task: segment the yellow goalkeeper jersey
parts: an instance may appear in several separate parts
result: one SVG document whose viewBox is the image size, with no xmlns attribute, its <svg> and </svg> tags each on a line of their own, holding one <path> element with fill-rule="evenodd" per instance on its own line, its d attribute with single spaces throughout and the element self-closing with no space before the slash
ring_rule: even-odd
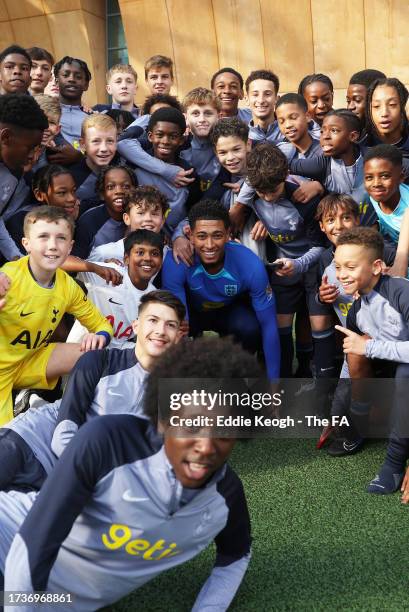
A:
<svg viewBox="0 0 409 612">
<path fill-rule="evenodd" d="M 36 282 L 31 273 L 28 265 L 29 257 L 27 256 L 15 261 L 6 263 L 1 269 L 11 280 L 11 285 L 6 296 L 6 304 L 0 312 L 0 369 L 12 366 L 23 360 L 48 344 L 63 315 L 68 312 L 73 315 L 91 332 L 105 332 L 112 336 L 112 327 L 79 286 L 67 273 L 60 269 L 56 270 L 54 286 L 48 288 L 44 288 Z"/>
</svg>

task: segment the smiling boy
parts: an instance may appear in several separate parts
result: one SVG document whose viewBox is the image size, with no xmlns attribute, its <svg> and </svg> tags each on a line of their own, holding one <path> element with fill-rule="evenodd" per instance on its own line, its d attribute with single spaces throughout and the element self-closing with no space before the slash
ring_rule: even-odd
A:
<svg viewBox="0 0 409 612">
<path fill-rule="evenodd" d="M 316 156 L 322 152 L 319 141 L 311 136 L 309 129 L 311 122 L 309 118 L 306 100 L 299 94 L 290 93 L 281 96 L 277 102 L 275 110 L 278 126 L 286 142 L 281 142 L 277 145 L 285 154 L 290 163 L 294 159 L 310 158 Z"/>
<path fill-rule="evenodd" d="M 184 305 L 175 297 L 167 291 L 147 291 L 141 296 L 139 308 L 130 312 L 134 331 L 138 330 L 135 347 L 125 349 L 109 349 L 109 353 L 102 351 L 89 352 L 82 356 L 72 371 L 62 400 L 31 409 L 20 414 L 0 430 L 0 459 L 2 467 L 0 474 L 0 490 L 39 490 L 55 463 L 79 428 L 88 420 L 106 414 L 137 414 L 143 418 L 142 402 L 146 377 L 162 354 L 181 339 L 180 326 L 185 314 Z M 112 393 L 105 393 L 108 386 Z"/>
<path fill-rule="evenodd" d="M 173 83 L 173 61 L 168 57 L 160 55 L 156 55 L 149 58 L 146 62 L 144 67 L 145 77 L 145 81 L 151 95 L 152 94 L 169 94 Z"/>
<path fill-rule="evenodd" d="M 249 124 L 250 131 L 249 136 L 250 141 L 254 144 L 262 142 L 271 142 L 274 144 L 284 139 L 278 126 L 275 115 L 275 106 L 277 101 L 279 88 L 279 80 L 276 74 L 267 70 L 257 70 L 250 73 L 245 82 L 246 95 L 246 99 L 252 114 L 252 118 Z"/>
<path fill-rule="evenodd" d="M 409 280 L 382 275 L 383 261 L 383 239 L 379 233 L 369 228 L 354 228 L 339 235 L 335 256 L 336 275 L 346 294 L 350 295 L 359 294 L 348 312 L 346 329 L 340 326 L 335 327 L 344 334 L 344 352 L 347 356 L 351 379 L 373 376 L 373 371 L 379 377 L 409 378 Z M 387 494 L 397 490 L 403 478 L 409 447 L 408 439 L 400 437 L 396 427 L 396 416 L 406 412 L 407 393 L 403 392 L 404 398 L 403 406 L 401 396 L 405 386 L 396 381 L 397 395 L 395 399 L 395 420 L 387 451 L 386 459 L 378 474 L 371 482 L 368 488 L 369 493 Z M 355 412 L 359 413 L 362 409 L 362 402 L 357 402 Z M 351 404 L 354 411 L 354 398 Z"/>
<path fill-rule="evenodd" d="M 134 103 L 134 98 L 136 94 L 137 86 L 137 73 L 130 64 L 116 64 L 109 69 L 106 75 L 106 88 L 107 92 L 112 98 L 112 105 L 102 104 L 97 104 L 92 108 L 99 112 L 105 112 L 110 109 L 119 109 L 127 111 L 131 113 L 135 119 L 139 116 L 139 109 Z"/>
<path fill-rule="evenodd" d="M 111 165 L 100 170 L 96 186 L 96 191 L 104 204 L 91 208 L 81 215 L 77 224 L 75 236 L 75 243 L 72 254 L 86 260 L 92 252 L 94 248 L 123 238 L 126 227 L 123 220 L 123 207 L 126 195 L 135 184 L 134 172 L 128 167 L 121 165 Z"/>
<path fill-rule="evenodd" d="M 20 210 L 28 194 L 28 187 L 24 179 L 23 170 L 25 165 L 33 162 L 37 150 L 41 144 L 44 130 L 48 129 L 48 122 L 46 116 L 31 96 L 24 96 L 17 94 L 0 95 L 0 180 L 2 192 L 0 198 L 0 262 L 19 258 L 23 254 L 8 232 L 5 223 Z"/>
<path fill-rule="evenodd" d="M 105 114 L 94 114 L 85 118 L 82 124 L 81 131 L 80 145 L 83 151 L 85 157 L 69 168 L 74 177 L 77 187 L 77 197 L 81 200 L 87 200 L 95 198 L 95 192 L 98 175 L 101 169 L 106 166 L 110 165 L 115 157 L 117 148 L 117 127 L 115 121 L 110 117 Z"/>
<path fill-rule="evenodd" d="M 162 175 L 158 175 L 137 166 L 135 172 L 139 185 L 152 185 L 158 188 L 166 197 L 170 208 L 170 213 L 166 216 L 165 229 L 171 236 L 179 223 L 184 219 L 190 207 L 201 198 L 199 181 L 189 163 L 182 159 L 179 153 L 180 149 L 185 142 L 184 135 L 186 128 L 185 118 L 181 112 L 173 108 L 162 108 L 152 113 L 148 126 L 148 139 L 152 147 L 150 153 L 153 157 L 164 162 L 166 166 L 178 166 L 192 172 L 193 183 L 187 187 L 177 188 Z"/>
<path fill-rule="evenodd" d="M 388 237 L 394 244 L 398 243 L 402 219 L 405 211 L 409 205 L 409 186 L 403 184 L 404 177 L 403 172 L 403 156 L 401 151 L 393 145 L 381 144 L 368 149 L 364 158 L 364 175 L 365 187 L 377 216 L 381 234 L 386 238 Z"/>
<path fill-rule="evenodd" d="M 130 415 L 105 416 L 91 421 L 82 427 L 56 465 L 33 504 L 32 495 L 1 493 L 0 516 L 0 580 L 6 590 L 59 592 L 67 589 L 74 596 L 77 606 L 84 612 L 98 609 L 116 601 L 161 573 L 194 557 L 214 540 L 216 544 L 215 566 L 197 598 L 192 610 L 202 610 L 211 607 L 221 611 L 227 610 L 245 574 L 250 558 L 250 520 L 241 481 L 226 463 L 235 443 L 235 438 L 209 437 L 209 431 L 201 429 L 194 435 L 184 428 L 177 438 L 169 423 L 170 413 L 161 412 L 160 425 L 164 433 L 163 445 L 151 436 L 152 430 L 146 420 Z M 153 370 L 148 380 L 144 411 L 156 429 L 158 418 L 159 383 L 163 377 L 177 378 L 186 376 L 215 377 L 257 377 L 261 371 L 255 359 L 226 340 L 200 338 L 188 347 L 180 344 L 166 352 Z M 72 603 L 60 606 L 64 612 L 72 608 Z"/>
<path fill-rule="evenodd" d="M 83 121 L 89 114 L 82 109 L 82 96 L 84 92 L 88 90 L 91 74 L 86 63 L 82 60 L 68 56 L 66 56 L 54 65 L 54 74 L 59 87 L 61 107 L 62 108 L 61 125 L 61 132 L 65 140 L 78 149 L 81 135 L 81 129 Z"/>
<path fill-rule="evenodd" d="M 26 94 L 31 82 L 31 78 L 30 74 L 32 63 L 30 56 L 25 49 L 17 45 L 13 45 L 3 50 L 0 54 L 0 94 Z"/>
<path fill-rule="evenodd" d="M 82 290 L 60 267 L 71 251 L 74 225 L 73 218 L 61 209 L 47 206 L 41 206 L 28 213 L 25 219 L 23 244 L 29 255 L 14 262 L 7 263 L 1 270 L 12 280 L 7 294 L 5 307 L 0 311 L 0 340 L 2 347 L 0 355 L 0 424 L 4 424 L 13 417 L 13 411 L 11 393 L 13 388 L 30 388 L 53 389 L 61 375 L 69 373 L 83 351 L 104 347 L 110 340 L 112 329 L 105 319 L 87 298 Z M 76 315 L 86 327 L 94 332 L 86 335 L 81 345 L 52 343 L 52 335 L 66 312 Z"/>
<path fill-rule="evenodd" d="M 45 89 L 51 78 L 52 74 L 52 69 L 54 62 L 53 56 L 45 49 L 38 47 L 32 47 L 26 50 L 31 59 L 32 64 L 31 71 L 31 79 L 30 90 L 31 94 L 43 94 Z"/>
<path fill-rule="evenodd" d="M 251 111 L 247 108 L 238 108 L 239 101 L 244 98 L 243 88 L 244 84 L 242 75 L 231 67 L 223 67 L 211 77 L 211 88 L 221 101 L 220 117 L 237 117 L 247 123 L 251 120 Z"/>
<path fill-rule="evenodd" d="M 185 149 L 181 151 L 180 156 L 194 168 L 200 180 L 200 187 L 202 192 L 206 191 L 219 172 L 220 165 L 215 155 L 213 147 L 209 137 L 210 132 L 218 120 L 221 107 L 221 100 L 210 90 L 200 87 L 192 90 L 185 96 L 182 105 L 185 114 L 187 126 L 190 131 L 191 135 Z"/>
<path fill-rule="evenodd" d="M 163 251 L 163 241 L 160 235 L 149 230 L 140 230 L 131 232 L 123 241 L 124 255 L 124 267 L 114 263 L 107 264 L 115 269 L 123 276 L 122 283 L 116 286 L 110 286 L 93 273 L 81 273 L 80 278 L 84 283 L 88 291 L 88 296 L 113 327 L 113 337 L 109 349 L 120 347 L 125 342 L 134 338 L 132 323 L 139 306 L 141 296 L 156 289 L 151 281 L 158 273 L 162 265 Z M 67 342 L 80 342 L 86 331 L 77 320 L 69 335 Z"/>
<path fill-rule="evenodd" d="M 159 234 L 163 228 L 166 214 L 169 208 L 166 197 L 159 190 L 152 186 L 138 186 L 127 193 L 124 201 L 123 210 L 123 219 L 128 232 L 145 229 Z M 94 248 L 91 255 L 88 259 L 96 262 L 113 262 L 121 265 L 124 258 L 124 240 L 121 239 L 117 241 L 104 244 Z"/>
<path fill-rule="evenodd" d="M 230 240 L 230 224 L 228 211 L 217 201 L 205 199 L 193 206 L 189 214 L 190 238 L 194 251 L 193 265 L 188 266 L 183 262 L 177 264 L 169 252 L 165 258 L 162 275 L 164 287 L 179 297 L 188 307 L 190 334 L 195 337 L 204 330 L 213 330 L 222 335 L 233 335 L 242 345 L 246 349 L 254 353 L 262 347 L 264 351 L 268 376 L 271 380 L 278 378 L 280 357 L 274 298 L 261 260 L 247 248 Z"/>
</svg>

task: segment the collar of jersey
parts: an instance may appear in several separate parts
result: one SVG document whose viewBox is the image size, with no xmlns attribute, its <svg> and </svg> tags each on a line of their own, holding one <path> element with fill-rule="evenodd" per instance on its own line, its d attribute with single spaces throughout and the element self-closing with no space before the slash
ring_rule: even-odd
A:
<svg viewBox="0 0 409 612">
<path fill-rule="evenodd" d="M 197 136 L 193 135 L 190 145 L 192 148 L 197 149 L 213 149 L 213 147 L 209 140 L 205 138 L 198 138 Z"/>
<path fill-rule="evenodd" d="M 276 127 L 277 121 L 275 120 L 271 123 L 268 126 L 266 131 L 262 129 L 259 125 L 255 125 L 253 118 L 249 123 L 250 127 L 254 130 L 258 131 L 264 135 L 268 135 L 272 134 Z"/>
<path fill-rule="evenodd" d="M 224 267 L 216 274 L 213 275 L 208 273 L 205 269 L 201 263 L 200 263 L 194 272 L 193 271 L 192 277 L 203 273 L 208 277 L 212 279 L 225 278 L 226 278 L 233 281 L 237 280 L 232 276 L 230 274 L 230 273 L 225 270 Z"/>
<path fill-rule="evenodd" d="M 369 197 L 372 204 L 375 205 L 376 211 L 378 208 L 380 212 L 386 216 L 392 217 L 391 216 L 404 211 L 409 205 L 409 186 L 404 184 L 400 184 L 399 187 L 400 195 L 400 199 L 397 205 L 394 210 L 390 213 L 384 213 L 381 209 L 378 202 L 370 196 Z"/>
<path fill-rule="evenodd" d="M 46 289 L 50 289 L 54 287 L 56 278 L 56 273 L 54 273 L 54 274 L 49 284 L 49 285 L 46 286 L 39 283 L 37 279 L 35 278 L 30 265 L 29 260 L 30 259 L 27 259 L 27 263 L 29 272 L 32 278 L 37 285 L 42 288 Z"/>
<path fill-rule="evenodd" d="M 373 298 L 380 292 L 380 288 L 383 283 L 388 281 L 385 280 L 392 277 L 388 277 L 385 275 L 381 274 L 376 284 L 369 293 L 360 296 L 361 300 L 365 302 L 370 303 Z"/>
</svg>

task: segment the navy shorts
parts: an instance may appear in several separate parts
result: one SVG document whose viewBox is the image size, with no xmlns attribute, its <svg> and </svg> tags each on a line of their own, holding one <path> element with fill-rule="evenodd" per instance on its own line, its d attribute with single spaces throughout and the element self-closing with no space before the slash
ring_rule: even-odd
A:
<svg viewBox="0 0 409 612">
<path fill-rule="evenodd" d="M 333 309 L 327 305 L 318 303 L 316 299 L 317 288 L 317 275 L 315 266 L 301 276 L 300 280 L 294 284 L 285 284 L 276 281 L 281 278 L 273 274 L 270 277 L 271 284 L 275 297 L 277 314 L 293 314 L 301 310 L 306 302 L 308 312 L 310 316 L 325 315 L 332 315 Z M 291 279 L 284 279 L 285 283 Z"/>
<path fill-rule="evenodd" d="M 44 468 L 38 460 L 29 446 L 21 436 L 16 432 L 5 427 L 0 429 L 0 490 L 5 491 L 14 490 L 18 490 L 23 492 L 36 491 L 40 489 L 47 475 Z"/>
</svg>

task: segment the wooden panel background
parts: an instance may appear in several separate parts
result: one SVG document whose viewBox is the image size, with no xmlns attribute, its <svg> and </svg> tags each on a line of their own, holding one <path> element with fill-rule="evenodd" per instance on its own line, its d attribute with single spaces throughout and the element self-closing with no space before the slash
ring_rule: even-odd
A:
<svg viewBox="0 0 409 612">
<path fill-rule="evenodd" d="M 175 84 L 173 92 L 181 98 L 192 88 L 198 86 L 209 86 L 209 76 L 221 66 L 231 66 L 242 72 L 244 79 L 252 69 L 270 68 L 280 76 L 281 92 L 295 91 L 302 77 L 313 72 L 327 73 L 334 81 L 336 106 L 345 106 L 345 91 L 350 77 L 354 72 L 366 68 L 379 68 L 391 76 L 396 76 L 409 85 L 409 0 L 254 0 L 119 0 L 125 31 L 130 61 L 139 74 L 138 102 L 142 102 L 146 95 L 143 71 L 144 62 L 149 56 L 159 53 L 171 56 L 175 63 Z"/>
<path fill-rule="evenodd" d="M 142 102 L 147 94 L 143 71 L 144 62 L 149 56 L 159 53 L 172 57 L 175 64 L 175 83 L 172 92 L 182 98 L 193 86 L 209 86 L 210 75 L 222 66 L 233 66 L 246 77 L 252 69 L 270 68 L 280 76 L 281 92 L 295 91 L 302 76 L 314 72 L 324 72 L 332 78 L 335 88 L 335 106 L 345 105 L 345 91 L 351 74 L 366 67 L 377 68 L 409 84 L 409 0 L 246 0 L 119 0 L 130 60 L 140 76 L 137 102 Z M 105 37 L 105 0 L 0 0 L 0 48 L 15 43 L 25 46 L 45 46 L 58 58 L 64 55 L 77 55 L 89 63 L 93 78 L 85 100 L 89 104 L 105 101 L 106 42 Z"/>
<path fill-rule="evenodd" d="M 66 55 L 76 56 L 86 60 L 93 77 L 84 101 L 89 104 L 94 104 L 98 101 L 106 101 L 105 85 L 106 57 L 105 0 L 0 0 L 0 49 L 14 43 L 24 47 L 41 46 L 49 50 L 57 60 Z"/>
</svg>

